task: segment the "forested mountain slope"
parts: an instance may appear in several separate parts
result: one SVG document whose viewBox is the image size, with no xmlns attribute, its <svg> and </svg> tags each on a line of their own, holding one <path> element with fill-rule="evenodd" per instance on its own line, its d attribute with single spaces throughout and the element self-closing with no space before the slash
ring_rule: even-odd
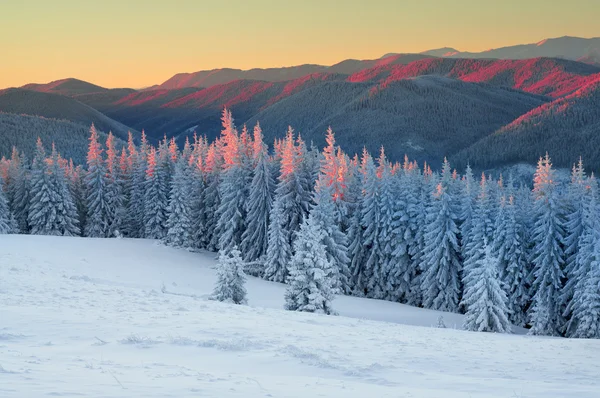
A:
<svg viewBox="0 0 600 398">
<path fill-rule="evenodd" d="M 600 67 L 567 60 L 551 58 L 539 58 L 522 60 L 464 59 L 429 58 L 410 63 L 406 65 L 398 64 L 384 64 L 360 71 L 349 76 L 348 80 L 354 82 L 375 82 L 385 85 L 398 80 L 425 75 L 438 75 L 469 82 L 487 83 L 502 87 L 508 87 L 536 94 L 554 97 L 559 97 L 573 92 L 600 76 Z"/>
<path fill-rule="evenodd" d="M 24 114 L 49 118 L 62 119 L 77 123 L 88 129 L 93 122 L 99 130 L 107 132 L 112 131 L 115 136 L 126 140 L 130 128 L 122 123 L 112 119 L 97 110 L 74 99 L 61 95 L 13 88 L 0 91 L 0 111 L 5 113 Z M 135 130 L 130 130 L 137 137 L 139 133 Z"/>
<path fill-rule="evenodd" d="M 395 82 L 378 89 L 367 83 L 327 82 L 298 93 L 275 104 L 247 120 L 248 126 L 260 121 L 267 142 L 282 135 L 290 124 L 308 141 L 313 141 L 320 146 L 324 144 L 324 133 L 330 124 L 336 130 L 338 141 L 351 153 L 359 153 L 364 146 L 374 153 L 384 144 L 389 157 L 399 160 L 405 153 L 414 159 L 434 161 L 456 152 L 528 111 L 544 103 L 545 98 L 513 90 L 479 84 L 467 83 L 446 78 L 431 76 L 424 76 Z"/>
<path fill-rule="evenodd" d="M 67 159 L 71 159 L 77 164 L 85 164 L 89 135 L 89 127 L 84 125 L 64 120 L 51 119 L 37 116 L 12 114 L 0 112 L 0 157 L 10 157 L 13 146 L 24 152 L 28 159 L 32 159 L 35 148 L 37 137 L 40 137 L 47 151 L 51 150 L 51 144 L 55 143 L 57 150 Z M 125 142 L 117 138 L 116 144 L 119 149 Z M 100 133 L 100 141 L 106 141 L 106 134 Z"/>
<path fill-rule="evenodd" d="M 38 84 L 34 83 L 28 84 L 22 87 L 23 89 L 41 92 L 60 94 L 67 96 L 71 96 L 109 91 L 110 90 L 88 82 L 72 78 L 64 79 L 58 80 L 45 84 Z"/>
<path fill-rule="evenodd" d="M 600 77 L 597 80 L 568 96 L 540 106 L 521 116 L 508 125 L 457 154 L 453 159 L 457 163 L 463 165 L 469 162 L 482 167 L 494 167 L 500 165 L 521 162 L 533 163 L 547 151 L 553 154 L 554 164 L 559 167 L 569 167 L 581 155 L 589 168 L 600 172 Z"/>
</svg>

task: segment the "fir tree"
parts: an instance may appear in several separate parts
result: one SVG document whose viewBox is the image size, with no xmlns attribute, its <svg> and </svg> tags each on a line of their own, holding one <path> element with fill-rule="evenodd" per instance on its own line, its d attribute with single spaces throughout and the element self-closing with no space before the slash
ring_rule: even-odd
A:
<svg viewBox="0 0 600 398">
<path fill-rule="evenodd" d="M 294 255 L 291 260 L 288 286 L 285 295 L 285 310 L 322 313 L 330 315 L 335 313 L 331 306 L 334 295 L 333 281 L 331 277 L 331 264 L 327 258 L 325 247 L 322 242 L 324 234 L 317 221 L 310 216 L 302 225 L 294 244 Z"/>
<path fill-rule="evenodd" d="M 381 203 L 380 198 L 381 182 L 377 175 L 377 170 L 373 161 L 369 155 L 364 158 L 364 182 L 363 186 L 364 194 L 363 201 L 361 205 L 361 223 L 364 229 L 363 234 L 363 242 L 365 253 L 365 260 L 361 267 L 354 269 L 357 287 L 362 290 L 369 297 L 381 297 L 381 289 L 379 285 L 380 280 L 376 279 L 381 275 L 381 267 L 383 260 L 383 252 L 380 240 L 381 234 L 381 224 L 379 219 L 381 212 Z"/>
<path fill-rule="evenodd" d="M 586 202 L 590 200 L 590 190 L 583 166 L 581 157 L 578 164 L 573 166 L 571 178 L 567 193 L 567 202 L 565 220 L 565 242 L 564 246 L 565 262 L 564 273 L 566 278 L 566 282 L 561 292 L 560 299 L 564 314 L 567 319 L 571 316 L 569 308 L 569 304 L 573 298 L 575 287 L 578 283 L 579 269 L 582 265 L 579 260 L 583 257 L 578 255 L 580 251 L 580 245 L 585 226 L 584 215 Z"/>
<path fill-rule="evenodd" d="M 51 182 L 54 187 L 54 192 L 56 196 L 55 209 L 55 215 L 56 229 L 60 235 L 67 236 L 76 236 L 80 234 L 79 222 L 78 217 L 77 208 L 73 199 L 67 180 L 64 166 L 61 163 L 62 161 L 53 143 L 52 148 L 51 166 L 50 170 L 51 174 Z"/>
<path fill-rule="evenodd" d="M 129 181 L 130 185 L 128 189 L 130 197 L 127 213 L 127 235 L 131 237 L 140 238 L 145 237 L 145 223 L 146 213 L 145 204 L 146 188 L 147 158 L 149 151 L 149 146 L 144 131 L 142 131 L 141 142 L 139 150 L 134 146 L 133 139 L 130 134 L 128 145 L 129 162 L 132 176 Z"/>
<path fill-rule="evenodd" d="M 556 190 L 556 181 L 549 157 L 547 154 L 545 158 L 540 158 L 534 179 L 534 192 L 535 201 L 534 210 L 535 222 L 532 239 L 534 243 L 532 260 L 534 267 L 533 301 L 531 311 L 531 320 L 532 326 L 530 333 L 536 335 L 558 335 L 563 323 L 559 297 L 562 286 L 564 255 L 563 250 L 564 236 L 563 217 L 560 199 Z"/>
<path fill-rule="evenodd" d="M 246 227 L 246 208 L 248 195 L 247 191 L 249 179 L 242 164 L 244 155 L 239 137 L 233 123 L 233 119 L 230 112 L 225 108 L 222 119 L 223 123 L 222 140 L 224 144 L 223 151 L 224 169 L 219 187 L 220 203 L 217 212 L 217 233 L 219 237 L 219 246 L 220 250 L 230 251 L 232 247 L 241 245 L 242 235 Z"/>
<path fill-rule="evenodd" d="M 241 252 L 235 247 L 229 252 L 220 251 L 217 269 L 217 281 L 213 292 L 210 298 L 218 301 L 236 304 L 247 304 L 247 294 L 245 286 L 246 277 L 243 268 L 243 262 L 241 258 Z"/>
<path fill-rule="evenodd" d="M 598 205 L 598 188 L 594 177 L 588 179 L 587 184 L 589 192 L 586 193 L 582 211 L 582 230 L 578 244 L 575 262 L 576 266 L 572 269 L 568 283 L 572 285 L 572 299 L 567 302 L 566 312 L 570 317 L 566 326 L 566 337 L 595 338 L 600 338 L 600 274 L 597 270 L 600 270 L 600 213 Z"/>
<path fill-rule="evenodd" d="M 87 175 L 85 176 L 87 213 L 85 235 L 89 237 L 104 238 L 110 236 L 110 226 L 113 212 L 108 203 L 108 197 L 106 171 L 104 160 L 102 158 L 102 149 L 98 141 L 98 134 L 93 123 L 90 129 L 89 147 L 87 157 Z"/>
<path fill-rule="evenodd" d="M 167 229 L 167 233 L 165 239 L 166 244 L 177 247 L 190 247 L 192 243 L 192 238 L 193 232 L 192 228 L 190 195 L 191 191 L 190 178 L 187 160 L 182 156 L 176 164 L 174 176 L 171 182 L 171 192 L 168 210 Z"/>
<path fill-rule="evenodd" d="M 147 163 L 145 195 L 144 199 L 145 217 L 145 237 L 152 239 L 163 239 L 166 235 L 167 231 L 166 226 L 168 201 L 166 181 L 161 174 L 160 167 L 160 159 L 157 159 L 158 156 L 155 148 L 151 148 L 149 152 Z"/>
<path fill-rule="evenodd" d="M 242 238 L 242 251 L 245 261 L 250 262 L 254 262 L 264 257 L 267 253 L 270 216 L 273 200 L 273 195 L 275 183 L 270 170 L 266 145 L 262 141 L 262 137 L 258 123 L 255 128 L 254 149 L 255 157 L 254 161 L 255 165 L 252 181 L 250 187 L 249 198 L 246 209 L 247 213 L 247 227 L 244 232 Z M 257 142 L 261 143 L 258 150 Z"/>
<path fill-rule="evenodd" d="M 8 173 L 9 184 L 7 184 L 6 194 L 8 202 L 9 208 L 15 219 L 17 224 L 17 231 L 24 234 L 29 232 L 29 228 L 27 220 L 28 216 L 29 188 L 29 172 L 27 162 L 24 155 L 18 153 L 17 149 L 13 147 Z"/>
<path fill-rule="evenodd" d="M 333 284 L 332 286 L 336 292 L 343 293 L 350 293 L 350 288 L 349 279 L 350 275 L 348 267 L 349 259 L 347 255 L 347 236 L 341 231 L 340 226 L 335 217 L 334 188 L 332 185 L 328 185 L 324 179 L 319 179 L 316 188 L 314 196 L 315 205 L 309 214 L 319 225 L 323 233 L 323 243 L 325 247 L 328 261 L 330 262 L 332 274 L 331 277 Z"/>
<path fill-rule="evenodd" d="M 108 233 L 107 237 L 111 237 L 120 236 L 123 223 L 124 210 L 123 212 L 124 201 L 123 182 L 122 180 L 123 176 L 120 171 L 115 143 L 115 139 L 111 132 L 109 134 L 106 143 L 106 200 L 109 212 L 108 227 Z"/>
<path fill-rule="evenodd" d="M 498 270 L 498 260 L 493 254 L 490 246 L 485 237 L 483 245 L 479 250 L 483 252 L 466 275 L 464 282 L 464 295 L 462 303 L 466 308 L 464 328 L 471 331 L 488 332 L 509 333 L 511 330 L 511 325 L 508 319 L 507 297 L 505 292 L 502 288 Z"/>
<path fill-rule="evenodd" d="M 277 187 L 275 193 L 275 198 L 270 219 L 280 221 L 270 223 L 265 273 L 265 278 L 278 282 L 285 282 L 288 273 L 286 268 L 290 259 L 292 243 L 296 233 L 299 229 L 302 219 L 308 215 L 309 205 L 306 189 L 307 185 L 304 179 L 306 174 L 302 172 L 301 165 L 303 160 L 304 150 L 294 145 L 293 131 L 290 127 L 283 145 L 281 164 L 281 170 Z M 272 247 L 272 245 L 279 245 L 282 247 Z"/>
<path fill-rule="evenodd" d="M 431 207 L 428 213 L 425 236 L 425 246 L 423 251 L 425 268 L 422 283 L 424 306 L 431 309 L 454 312 L 458 311 L 460 288 L 460 276 L 461 268 L 458 241 L 458 228 L 456 224 L 457 216 L 453 206 L 452 199 L 441 181 L 437 186 Z"/>
<path fill-rule="evenodd" d="M 529 265 L 526 247 L 527 239 L 525 228 L 518 218 L 518 211 L 512 189 L 507 192 L 508 198 L 502 196 L 501 203 L 497 217 L 493 245 L 493 253 L 498 259 L 501 278 L 508 297 L 509 321 L 518 326 L 525 326 L 526 322 L 525 310 L 529 301 L 528 281 Z"/>
<path fill-rule="evenodd" d="M 16 233 L 16 223 L 9 208 L 7 199 L 1 184 L 0 185 L 0 234 Z"/>
</svg>

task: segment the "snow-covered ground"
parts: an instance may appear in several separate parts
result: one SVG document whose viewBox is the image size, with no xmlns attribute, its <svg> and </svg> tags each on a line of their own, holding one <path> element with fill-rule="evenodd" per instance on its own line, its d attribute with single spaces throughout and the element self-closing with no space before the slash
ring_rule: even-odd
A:
<svg viewBox="0 0 600 398">
<path fill-rule="evenodd" d="M 460 331 L 461 315 L 443 314 L 447 329 L 435 328 L 440 313 L 382 301 L 339 296 L 333 303 L 340 316 L 335 317 L 282 311 L 285 286 L 248 278 L 249 306 L 235 306 L 206 300 L 215 280 L 215 255 L 193 253 L 166 247 L 149 240 L 102 240 L 75 238 L 0 235 L 0 397 L 86 396 L 91 397 L 431 397 L 524 397 L 600 397 L 600 341 L 532 337 L 521 334 L 501 335 Z"/>
</svg>

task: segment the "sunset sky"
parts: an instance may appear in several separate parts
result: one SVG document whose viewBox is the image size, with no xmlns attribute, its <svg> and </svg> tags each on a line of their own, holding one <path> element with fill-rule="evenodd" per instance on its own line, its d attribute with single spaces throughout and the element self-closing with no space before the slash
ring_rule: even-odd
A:
<svg viewBox="0 0 600 398">
<path fill-rule="evenodd" d="M 19 86 L 30 82 L 43 83 L 67 77 L 74 77 L 107 87 L 129 87 L 138 88 L 160 83 L 177 73 L 224 67 L 242 68 L 288 66 L 306 63 L 333 64 L 347 58 L 377 58 L 388 52 L 420 52 L 428 49 L 451 46 L 463 51 L 477 51 L 514 44 L 535 42 L 548 37 L 569 36 L 600 37 L 600 0 L 505 0 L 501 1 L 469 0 L 278 0 L 110 0 L 98 1 L 66 0 L 0 0 L 0 87 Z"/>
</svg>

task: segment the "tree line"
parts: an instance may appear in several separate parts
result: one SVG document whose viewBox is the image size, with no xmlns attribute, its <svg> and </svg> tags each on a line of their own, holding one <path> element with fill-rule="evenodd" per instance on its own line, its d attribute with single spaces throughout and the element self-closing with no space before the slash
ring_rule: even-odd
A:
<svg viewBox="0 0 600 398">
<path fill-rule="evenodd" d="M 321 151 L 305 142 L 290 126 L 285 137 L 275 140 L 273 152 L 267 149 L 258 122 L 251 133 L 245 126 L 239 132 L 229 110 L 223 110 L 221 136 L 211 142 L 199 135 L 179 149 L 175 141 L 164 139 L 155 148 L 143 137 L 138 147 L 130 136 L 128 146 L 117 151 L 112 133 L 102 145 L 95 127 L 91 127 L 86 167 L 76 166 L 53 149 L 48 157 L 39 139 L 31 163 L 14 148 L 11 158 L 0 161 L 0 174 L 4 183 L 0 196 L 0 232 L 109 238 L 122 237 L 158 239 L 171 246 L 220 252 L 220 280 L 227 281 L 231 298 L 217 288 L 215 296 L 243 303 L 243 273 L 286 284 L 286 309 L 334 314 L 332 301 L 336 293 L 388 300 L 435 310 L 466 313 L 464 328 L 478 331 L 511 332 L 511 324 L 530 328 L 530 334 L 588 338 L 600 338 L 600 214 L 597 201 L 598 188 L 594 175 L 586 175 L 582 162 L 574 165 L 570 184 L 558 184 L 548 154 L 539 160 L 532 188 L 517 186 L 511 178 L 474 177 L 469 166 L 461 176 L 445 159 L 440 172 L 405 158 L 403 163 L 391 162 L 382 150 L 376 159 L 367 151 L 351 157 L 336 145 L 333 130 L 327 130 L 326 145 Z"/>
</svg>

